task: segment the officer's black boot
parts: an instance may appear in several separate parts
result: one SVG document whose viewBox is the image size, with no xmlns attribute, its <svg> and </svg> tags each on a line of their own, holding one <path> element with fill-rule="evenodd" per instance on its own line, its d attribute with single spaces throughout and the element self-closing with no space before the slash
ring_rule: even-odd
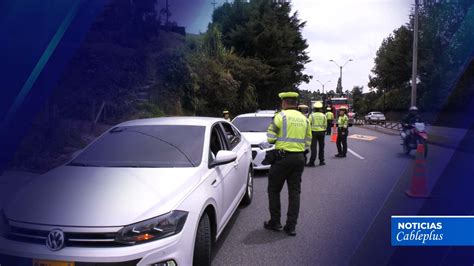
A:
<svg viewBox="0 0 474 266">
<path fill-rule="evenodd" d="M 287 235 L 292 236 L 296 236 L 296 234 L 295 227 L 293 226 L 285 225 L 283 229 Z"/>
<path fill-rule="evenodd" d="M 281 231 L 283 228 L 281 224 L 277 224 L 273 222 L 270 219 L 269 221 L 265 221 L 264 224 L 264 228 L 268 230 L 279 231 Z"/>
</svg>

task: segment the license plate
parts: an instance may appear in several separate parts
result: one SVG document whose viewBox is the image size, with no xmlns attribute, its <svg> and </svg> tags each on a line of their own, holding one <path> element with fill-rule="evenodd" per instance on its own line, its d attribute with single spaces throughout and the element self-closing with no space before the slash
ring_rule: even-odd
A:
<svg viewBox="0 0 474 266">
<path fill-rule="evenodd" d="M 42 260 L 33 260 L 32 266 L 74 266 L 75 264 L 76 263 L 72 262 L 56 261 Z"/>
</svg>

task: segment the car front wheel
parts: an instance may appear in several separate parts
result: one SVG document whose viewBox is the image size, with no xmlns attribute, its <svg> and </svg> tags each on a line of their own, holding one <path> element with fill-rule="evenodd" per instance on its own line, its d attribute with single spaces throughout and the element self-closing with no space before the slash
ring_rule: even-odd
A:
<svg viewBox="0 0 474 266">
<path fill-rule="evenodd" d="M 253 194 L 253 169 L 251 168 L 250 167 L 248 173 L 247 182 L 246 191 L 242 200 L 242 204 L 246 206 L 250 204 L 252 202 Z"/>
<path fill-rule="evenodd" d="M 205 212 L 201 218 L 199 222 L 198 228 L 195 241 L 194 250 L 193 265 L 202 265 L 204 266 L 211 265 L 211 228 L 209 216 Z"/>
</svg>

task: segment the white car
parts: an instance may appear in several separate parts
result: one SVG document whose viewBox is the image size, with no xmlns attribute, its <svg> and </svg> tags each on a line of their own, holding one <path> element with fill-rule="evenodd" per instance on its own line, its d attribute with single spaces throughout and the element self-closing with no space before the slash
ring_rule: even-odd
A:
<svg viewBox="0 0 474 266">
<path fill-rule="evenodd" d="M 266 151 L 274 149 L 274 145 L 267 142 L 266 132 L 274 116 L 275 111 L 268 111 L 259 111 L 255 113 L 242 114 L 234 118 L 232 122 L 234 126 L 236 126 L 242 134 L 250 143 L 252 148 L 253 168 L 256 170 L 266 170 L 270 168 L 270 165 L 263 165 L 262 162 L 265 157 Z"/>
<path fill-rule="evenodd" d="M 221 234 L 227 223 L 240 203 L 250 204 L 253 192 L 253 174 L 250 145 L 235 127 L 222 119 L 190 117 L 175 117 L 138 120 L 122 123 L 109 130 L 87 147 L 70 162 L 34 179 L 6 204 L 0 219 L 3 223 L 0 241 L 0 253 L 14 256 L 30 258 L 38 265 L 71 265 L 75 262 L 108 263 L 115 265 L 210 265 L 211 245 Z"/>
<path fill-rule="evenodd" d="M 375 122 L 385 122 L 386 120 L 386 118 L 383 113 L 374 111 L 375 112 L 370 112 L 365 116 L 365 120 L 370 123 Z"/>
</svg>

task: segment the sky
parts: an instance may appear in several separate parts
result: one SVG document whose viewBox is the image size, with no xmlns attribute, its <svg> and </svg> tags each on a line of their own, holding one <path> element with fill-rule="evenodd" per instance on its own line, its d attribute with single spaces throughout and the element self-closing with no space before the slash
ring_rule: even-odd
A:
<svg viewBox="0 0 474 266">
<path fill-rule="evenodd" d="M 354 59 L 343 68 L 342 86 L 344 90 L 350 90 L 355 86 L 364 86 L 364 91 L 368 91 L 367 85 L 374 63 L 375 54 L 384 39 L 397 28 L 407 23 L 414 0 L 291 0 L 292 10 L 297 11 L 300 19 L 307 22 L 303 32 L 303 36 L 309 44 L 308 52 L 312 61 L 306 65 L 305 73 L 314 77 L 309 84 L 303 83 L 299 88 L 315 91 L 323 87 L 316 81 L 319 80 L 323 83 L 330 81 L 325 87 L 326 91 L 335 89 L 339 75 L 339 68 L 329 60 L 334 60 L 341 66 L 349 59 Z M 186 27 L 187 33 L 194 33 L 205 32 L 208 24 L 211 20 L 213 11 L 212 0 L 169 0 L 172 15 L 171 19 Z M 166 0 L 157 0 L 158 7 L 164 6 Z M 225 0 L 215 0 L 218 6 L 225 2 Z"/>
<path fill-rule="evenodd" d="M 343 69 L 342 85 L 344 90 L 351 90 L 355 85 L 364 86 L 364 91 L 368 91 L 367 85 L 374 63 L 375 55 L 383 40 L 395 29 L 408 22 L 410 11 L 415 0 L 291 0 L 293 10 L 297 11 L 300 19 L 307 22 L 306 26 L 303 31 L 303 37 L 307 39 L 309 45 L 308 52 L 312 61 L 306 65 L 305 73 L 314 76 L 310 84 L 302 84 L 299 89 L 317 90 L 323 87 L 315 80 L 319 80 L 323 83 L 330 82 L 325 86 L 325 90 L 331 89 L 335 90 L 339 76 L 339 67 L 328 60 L 334 60 L 341 66 L 349 59 L 355 60 L 348 63 Z"/>
</svg>

